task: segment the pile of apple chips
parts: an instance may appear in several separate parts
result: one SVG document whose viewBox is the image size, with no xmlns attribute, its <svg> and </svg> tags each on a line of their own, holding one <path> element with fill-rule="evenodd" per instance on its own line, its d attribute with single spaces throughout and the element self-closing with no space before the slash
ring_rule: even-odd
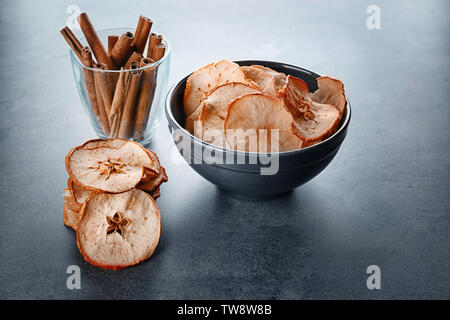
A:
<svg viewBox="0 0 450 320">
<path fill-rule="evenodd" d="M 346 105 L 346 100 L 343 83 L 339 80 L 324 76 L 317 79 L 318 89 L 311 94 L 305 81 L 260 65 L 245 66 L 241 67 L 226 59 L 203 67 L 193 73 L 187 80 L 183 103 L 186 116 L 185 128 L 197 137 L 206 142 L 225 148 L 243 151 L 259 152 L 296 150 L 316 144 L 331 136 L 337 130 Z"/>
<path fill-rule="evenodd" d="M 160 194 L 160 185 L 168 180 L 165 170 L 160 164 L 159 160 L 155 153 L 135 142 L 122 139 L 114 139 L 102 140 L 90 140 L 80 146 L 74 147 L 67 155 L 65 160 L 66 168 L 69 174 L 68 185 L 63 194 L 64 204 L 64 224 L 76 230 L 78 247 L 85 260 L 94 265 L 108 269 L 119 269 L 138 264 L 151 256 L 158 244 L 161 228 L 160 213 L 155 201 Z"/>
</svg>

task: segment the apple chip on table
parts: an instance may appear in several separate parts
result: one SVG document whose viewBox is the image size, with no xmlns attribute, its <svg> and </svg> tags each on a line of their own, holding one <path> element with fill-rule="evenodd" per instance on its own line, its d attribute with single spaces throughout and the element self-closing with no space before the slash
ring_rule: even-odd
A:
<svg viewBox="0 0 450 320">
<path fill-rule="evenodd" d="M 69 174 L 67 185 L 63 195 L 64 205 L 64 223 L 77 231 L 77 242 L 81 253 L 87 261 L 99 267 L 111 269 L 118 269 L 134 265 L 141 262 L 150 257 L 156 247 L 160 234 L 160 213 L 155 201 L 160 195 L 160 185 L 168 180 L 166 172 L 155 153 L 135 142 L 122 139 L 112 139 L 104 140 L 99 139 L 89 141 L 72 149 L 66 157 L 66 168 Z"/>
<path fill-rule="evenodd" d="M 103 268 L 116 270 L 135 265 L 149 258 L 153 253 L 159 241 L 161 230 L 160 212 L 154 199 L 144 191 L 135 188 L 125 192 L 116 194 L 106 193 L 95 193 L 83 206 L 77 230 L 77 241 L 78 247 L 85 260 L 94 265 Z"/>
</svg>

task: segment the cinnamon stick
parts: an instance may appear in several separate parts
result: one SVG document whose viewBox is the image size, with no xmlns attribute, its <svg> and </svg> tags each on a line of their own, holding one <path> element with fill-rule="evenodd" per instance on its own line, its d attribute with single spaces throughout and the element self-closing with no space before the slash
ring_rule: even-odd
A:
<svg viewBox="0 0 450 320">
<path fill-rule="evenodd" d="M 111 86 L 109 77 L 107 72 L 104 72 L 100 70 L 105 70 L 105 67 L 100 64 L 96 63 L 95 68 L 99 70 L 94 73 L 98 74 L 96 80 L 98 84 L 101 94 L 105 110 L 108 117 L 109 119 L 109 113 L 110 113 L 113 96 L 113 87 Z"/>
<path fill-rule="evenodd" d="M 151 19 L 148 18 L 141 15 L 139 18 L 138 25 L 135 32 L 135 36 L 133 40 L 132 45 L 135 51 L 142 54 L 144 51 L 150 31 L 151 28 L 153 23 Z"/>
<path fill-rule="evenodd" d="M 135 62 L 136 62 L 138 65 L 143 57 L 142 54 L 138 53 L 139 52 L 134 51 L 128 59 L 124 66 L 125 69 L 130 69 L 132 63 Z"/>
<path fill-rule="evenodd" d="M 137 95 L 139 88 L 142 71 L 132 71 L 131 74 L 126 95 L 123 111 L 122 117 L 120 123 L 120 127 L 118 136 L 122 138 L 129 138 L 133 129 L 133 117 L 135 104 Z M 139 68 L 139 63 L 132 62 L 131 69 L 135 69 Z"/>
<path fill-rule="evenodd" d="M 109 35 L 108 38 L 108 54 L 112 59 L 112 51 L 117 42 L 118 42 L 119 36 L 115 35 Z M 116 73 L 109 73 L 108 78 L 109 76 L 110 83 L 112 88 L 115 88 L 116 85 L 118 80 L 119 75 Z"/>
<path fill-rule="evenodd" d="M 99 63 L 106 66 L 108 70 L 109 69 L 116 69 L 115 65 L 106 51 L 86 13 L 81 13 L 78 17 L 78 21 L 83 33 L 85 36 L 88 43 L 98 62 Z"/>
<path fill-rule="evenodd" d="M 156 46 L 162 42 L 162 36 L 155 33 L 151 33 L 149 39 L 149 44 L 147 52 L 147 57 L 150 58 L 152 57 L 152 52 Z"/>
<path fill-rule="evenodd" d="M 100 116 L 97 99 L 95 89 L 95 83 L 93 71 L 83 68 L 84 76 L 91 107 L 92 110 L 97 119 L 100 121 Z M 90 48 L 87 46 L 82 48 L 81 55 L 81 62 L 86 66 L 92 68 L 93 64 L 92 56 Z"/>
<path fill-rule="evenodd" d="M 166 47 L 165 46 L 164 44 L 157 44 L 152 52 L 152 58 L 154 61 L 158 61 L 164 56 Z"/>
<path fill-rule="evenodd" d="M 130 73 L 128 72 L 121 72 L 117 83 L 112 104 L 110 116 L 109 117 L 109 121 L 111 125 L 111 130 L 110 137 L 115 138 L 118 136 L 118 132 L 120 127 L 120 121 L 123 113 L 123 109 L 127 90 L 128 86 L 128 82 L 130 78 Z M 121 71 L 125 69 L 121 68 Z"/>
<path fill-rule="evenodd" d="M 92 57 L 92 53 L 90 49 L 90 47 L 86 46 L 82 48 L 81 53 L 81 61 L 83 64 L 84 65 L 90 68 L 93 68 L 94 63 Z"/>
<path fill-rule="evenodd" d="M 138 140 L 143 139 L 144 132 L 147 126 L 148 119 L 153 99 L 155 83 L 155 68 L 148 68 L 144 69 L 141 78 L 141 88 L 138 97 L 136 105 L 135 123 L 134 138 Z M 142 58 L 140 62 L 140 67 L 144 67 L 148 66 L 154 62 L 151 58 Z"/>
<path fill-rule="evenodd" d="M 105 134 L 108 135 L 110 134 L 110 128 L 109 121 L 104 104 L 99 84 L 100 83 L 100 79 L 99 78 L 101 73 L 103 73 L 104 72 L 95 71 L 94 73 L 93 71 L 95 83 L 95 89 L 97 101 L 99 112 L 100 117 L 100 121 L 103 127 Z"/>
<path fill-rule="evenodd" d="M 109 35 L 108 38 L 108 54 L 111 58 L 112 50 L 117 42 L 119 38 L 119 36 L 115 35 Z"/>
<path fill-rule="evenodd" d="M 81 60 L 81 52 L 83 47 L 79 41 L 70 29 L 66 25 L 60 32 L 66 41 L 72 49 L 77 55 L 80 60 Z"/>
<path fill-rule="evenodd" d="M 109 83 L 111 92 L 111 104 L 114 94 L 114 88 L 116 87 L 119 76 L 119 72 L 108 72 L 107 76 L 108 76 Z"/>
<path fill-rule="evenodd" d="M 114 63 L 118 66 L 122 66 L 124 63 L 129 57 L 133 49 L 132 45 L 131 47 L 131 42 L 132 44 L 134 38 L 132 33 L 130 32 L 126 32 L 121 35 L 116 44 L 112 50 L 111 57 Z"/>
</svg>

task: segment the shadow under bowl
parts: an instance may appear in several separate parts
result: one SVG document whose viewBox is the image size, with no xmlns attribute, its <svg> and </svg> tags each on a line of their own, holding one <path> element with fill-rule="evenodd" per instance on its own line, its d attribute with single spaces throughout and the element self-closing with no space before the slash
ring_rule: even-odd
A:
<svg viewBox="0 0 450 320">
<path fill-rule="evenodd" d="M 325 169 L 335 156 L 345 138 L 351 117 L 351 107 L 348 101 L 338 129 L 331 137 L 315 145 L 297 150 L 266 154 L 236 151 L 222 148 L 207 143 L 192 135 L 184 129 L 186 117 L 183 106 L 183 97 L 188 75 L 172 87 L 167 95 L 165 111 L 170 132 L 180 153 L 189 165 L 200 175 L 220 188 L 240 198 L 261 199 L 268 199 L 290 191 L 312 179 Z M 306 82 L 311 92 L 316 91 L 318 74 L 296 66 L 276 62 L 257 60 L 234 61 L 241 66 L 260 65 L 300 78 Z"/>
</svg>

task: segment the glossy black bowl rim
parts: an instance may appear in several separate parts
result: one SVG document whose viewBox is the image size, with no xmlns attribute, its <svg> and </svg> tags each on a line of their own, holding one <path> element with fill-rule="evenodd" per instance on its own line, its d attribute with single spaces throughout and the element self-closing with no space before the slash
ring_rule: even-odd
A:
<svg viewBox="0 0 450 320">
<path fill-rule="evenodd" d="M 183 130 L 191 139 L 205 147 L 211 148 L 220 152 L 230 152 L 237 154 L 251 155 L 255 156 L 259 154 L 258 152 L 250 152 L 227 149 L 208 143 L 196 137 L 180 125 L 173 115 L 171 108 L 171 102 L 173 93 L 176 87 L 178 87 L 182 82 L 187 81 L 187 78 L 192 74 L 191 72 L 171 87 L 166 97 L 165 106 L 165 114 L 169 122 L 179 129 Z M 347 129 L 351 118 L 351 105 L 346 94 L 347 105 L 346 103 L 346 115 L 344 120 L 339 129 L 332 135 L 319 143 L 300 149 L 287 151 L 268 153 L 271 154 L 277 154 L 281 156 L 286 156 L 304 153 L 319 148 L 335 139 Z M 237 61 L 232 61 L 238 64 L 251 62 L 252 63 L 260 63 L 261 65 L 268 64 L 286 66 L 295 69 L 299 69 L 316 77 L 320 77 L 320 75 L 304 68 L 285 63 L 263 60 L 239 60 Z"/>
</svg>

